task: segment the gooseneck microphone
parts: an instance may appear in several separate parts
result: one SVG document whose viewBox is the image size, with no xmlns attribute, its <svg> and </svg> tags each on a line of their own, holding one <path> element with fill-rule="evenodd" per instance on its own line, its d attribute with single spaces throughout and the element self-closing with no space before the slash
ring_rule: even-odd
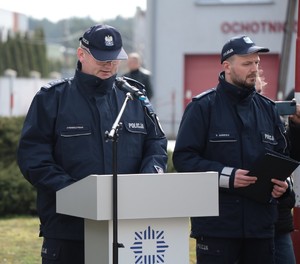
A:
<svg viewBox="0 0 300 264">
<path fill-rule="evenodd" d="M 131 85 L 122 77 L 117 77 L 115 81 L 116 86 L 121 90 L 127 93 L 129 93 L 134 97 L 140 100 L 144 101 L 146 98 L 145 94 L 142 91 L 135 87 Z"/>
</svg>

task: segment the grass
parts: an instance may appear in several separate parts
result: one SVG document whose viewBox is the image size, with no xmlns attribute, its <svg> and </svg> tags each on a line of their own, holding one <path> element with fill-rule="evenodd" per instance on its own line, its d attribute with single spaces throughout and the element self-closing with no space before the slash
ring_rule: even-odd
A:
<svg viewBox="0 0 300 264">
<path fill-rule="evenodd" d="M 191 239 L 190 237 L 189 246 L 190 262 L 189 264 L 196 264 L 196 250 L 195 252 L 196 245 L 196 241 L 195 239 Z"/>
<path fill-rule="evenodd" d="M 42 240 L 43 239 L 38 237 L 39 222 L 37 218 L 24 216 L 26 217 L 0 218 L 0 264 L 36 264 L 41 263 L 40 255 L 40 251 Z"/>
<path fill-rule="evenodd" d="M 22 216 L 14 217 L 0 218 L 0 264 L 41 264 L 40 251 L 42 242 L 42 238 L 38 237 L 39 227 L 39 221 L 37 217 Z M 195 239 L 190 239 L 190 264 L 195 264 Z"/>
</svg>

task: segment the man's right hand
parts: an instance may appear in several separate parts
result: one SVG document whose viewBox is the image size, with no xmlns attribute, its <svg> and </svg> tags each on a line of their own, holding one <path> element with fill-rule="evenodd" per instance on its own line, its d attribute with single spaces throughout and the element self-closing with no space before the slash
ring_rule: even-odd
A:
<svg viewBox="0 0 300 264">
<path fill-rule="evenodd" d="M 250 171 L 246 170 L 239 169 L 237 170 L 236 170 L 234 182 L 234 188 L 238 188 L 250 186 L 248 185 L 253 184 L 256 182 L 257 178 L 257 177 L 252 176 L 248 176 L 247 173 Z"/>
</svg>

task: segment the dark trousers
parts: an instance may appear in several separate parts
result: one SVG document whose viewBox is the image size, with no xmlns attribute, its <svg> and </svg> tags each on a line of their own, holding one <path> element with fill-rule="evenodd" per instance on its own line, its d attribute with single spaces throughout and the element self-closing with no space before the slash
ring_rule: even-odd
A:
<svg viewBox="0 0 300 264">
<path fill-rule="evenodd" d="M 41 253 L 42 260 L 42 264 L 84 264 L 84 241 L 65 240 L 44 238 Z"/>
<path fill-rule="evenodd" d="M 278 264 L 296 264 L 296 262 L 291 235 L 288 231 L 287 233 L 275 233 L 275 239 L 274 237 L 275 247 L 275 263 Z"/>
<path fill-rule="evenodd" d="M 240 238 L 222 238 L 202 237 L 198 237 L 196 246 L 197 260 L 197 264 L 254 264 L 274 264 L 274 241 L 272 238 L 268 239 Z"/>
</svg>

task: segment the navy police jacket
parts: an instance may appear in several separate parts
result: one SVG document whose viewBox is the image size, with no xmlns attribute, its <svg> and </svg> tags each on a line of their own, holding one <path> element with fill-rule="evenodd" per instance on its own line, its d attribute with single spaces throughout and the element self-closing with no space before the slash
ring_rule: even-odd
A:
<svg viewBox="0 0 300 264">
<path fill-rule="evenodd" d="M 112 141 L 107 141 L 105 133 L 110 131 L 123 104 L 126 96 L 124 92 L 116 88 L 114 83 L 116 75 L 104 81 L 94 76 L 85 74 L 77 70 L 74 78 L 60 80 L 41 88 L 34 98 L 27 115 L 21 135 L 18 151 L 18 162 L 20 169 L 24 176 L 37 190 L 37 209 L 40 220 L 40 235 L 49 238 L 83 240 L 83 219 L 56 213 L 56 191 L 92 174 L 112 174 Z M 167 155 L 166 149 L 167 141 L 149 101 L 129 100 L 121 119 L 122 124 L 117 142 L 118 174 L 155 173 L 160 173 L 166 171 Z"/>
<path fill-rule="evenodd" d="M 239 88 L 230 84 L 225 81 L 223 73 L 220 73 L 218 86 L 194 98 L 184 112 L 178 133 L 173 158 L 173 163 L 178 172 L 194 172 L 217 171 L 219 175 L 219 217 L 192 217 L 192 237 L 207 236 L 215 237 L 258 238 L 267 238 L 273 236 L 275 222 L 277 218 L 277 207 L 275 199 L 271 199 L 269 203 L 263 204 L 239 195 L 234 188 L 233 183 L 236 169 L 242 169 L 249 170 L 257 158 L 268 149 L 285 153 L 287 144 L 284 134 L 284 127 L 277 113 L 274 102 L 257 93 L 254 89 Z M 196 203 L 198 201 L 190 201 Z"/>
</svg>

